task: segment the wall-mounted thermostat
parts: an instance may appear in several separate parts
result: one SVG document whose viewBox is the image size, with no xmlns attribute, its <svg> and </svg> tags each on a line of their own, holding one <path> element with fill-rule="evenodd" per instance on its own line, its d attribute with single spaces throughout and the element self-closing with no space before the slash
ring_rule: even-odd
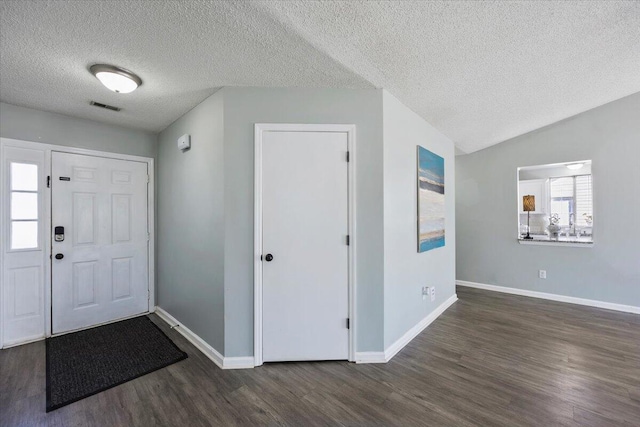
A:
<svg viewBox="0 0 640 427">
<path fill-rule="evenodd" d="M 184 151 L 185 150 L 189 149 L 191 144 L 190 141 L 190 134 L 186 134 L 178 138 L 177 144 L 179 149 Z"/>
</svg>

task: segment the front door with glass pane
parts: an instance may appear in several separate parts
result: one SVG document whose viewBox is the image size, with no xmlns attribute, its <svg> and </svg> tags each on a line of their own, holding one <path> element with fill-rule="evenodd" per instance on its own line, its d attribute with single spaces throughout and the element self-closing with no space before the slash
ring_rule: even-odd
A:
<svg viewBox="0 0 640 427">
<path fill-rule="evenodd" d="M 91 156 L 52 152 L 52 330 L 53 334 L 84 328 L 149 311 L 148 276 L 148 254 L 147 197 L 148 175 L 146 163 L 111 159 Z"/>
<path fill-rule="evenodd" d="M 45 315 L 43 286 L 45 274 L 44 203 L 45 174 L 44 169 L 44 151 L 4 146 L 2 150 L 3 199 L 2 204 L 3 225 L 2 236 L 3 257 L 2 306 L 3 341 L 0 346 L 7 346 L 38 339 L 44 336 Z"/>
</svg>

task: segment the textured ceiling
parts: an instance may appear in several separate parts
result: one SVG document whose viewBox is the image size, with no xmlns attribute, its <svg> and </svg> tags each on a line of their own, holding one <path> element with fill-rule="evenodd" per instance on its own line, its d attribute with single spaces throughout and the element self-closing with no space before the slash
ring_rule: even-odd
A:
<svg viewBox="0 0 640 427">
<path fill-rule="evenodd" d="M 578 1 L 550 2 L 408 2 L 357 1 L 345 2 L 271 2 L 261 4 L 284 25 L 295 30 L 316 47 L 378 87 L 385 88 L 455 142 L 457 147 L 465 152 L 475 151 L 631 94 L 640 91 L 640 2 L 582 2 Z"/>
<path fill-rule="evenodd" d="M 278 23 L 268 15 L 245 2 L 167 1 L 87 1 L 2 1 L 0 33 L 0 100 L 8 103 L 152 131 L 160 131 L 222 86 L 373 87 L 370 83 L 309 45 L 296 34 Z M 108 91 L 86 69 L 94 63 L 108 63 L 132 70 L 142 78 L 144 84 L 131 94 L 118 94 Z M 122 112 L 113 112 L 89 106 L 89 100 L 122 107 Z"/>
<path fill-rule="evenodd" d="M 158 132 L 221 86 L 384 87 L 454 141 L 460 150 L 469 153 L 640 91 L 640 2 L 522 2 L 304 1 L 214 2 L 123 1 L 117 2 L 3 1 L 0 31 L 0 101 Z M 143 87 L 127 96 L 109 93 L 85 69 L 94 62 L 105 62 L 131 69 L 143 77 Z M 119 114 L 86 105 L 90 99 L 124 108 Z"/>
</svg>

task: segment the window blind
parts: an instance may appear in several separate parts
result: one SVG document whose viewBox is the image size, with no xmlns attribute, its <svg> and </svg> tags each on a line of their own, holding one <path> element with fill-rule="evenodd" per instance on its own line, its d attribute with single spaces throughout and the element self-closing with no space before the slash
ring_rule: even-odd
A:
<svg viewBox="0 0 640 427">
<path fill-rule="evenodd" d="M 562 227 L 568 227 L 570 224 L 570 216 L 574 211 L 574 181 L 573 177 L 562 177 L 558 178 L 550 178 L 550 202 L 551 214 L 559 214 L 559 221 L 558 225 Z"/>
<path fill-rule="evenodd" d="M 563 227 L 569 227 L 571 222 L 571 215 L 574 214 L 574 221 L 576 226 L 581 227 L 585 227 L 593 225 L 587 221 L 587 217 L 592 218 L 593 211 L 592 188 L 592 179 L 591 175 L 578 175 L 580 176 L 553 178 L 550 179 L 550 206 L 552 214 L 558 214 L 560 218 L 559 225 Z"/>
<path fill-rule="evenodd" d="M 576 225 L 580 227 L 584 227 L 593 225 L 587 221 L 587 217 L 592 218 L 593 213 L 592 186 L 592 179 L 591 175 L 575 176 L 576 188 Z"/>
</svg>

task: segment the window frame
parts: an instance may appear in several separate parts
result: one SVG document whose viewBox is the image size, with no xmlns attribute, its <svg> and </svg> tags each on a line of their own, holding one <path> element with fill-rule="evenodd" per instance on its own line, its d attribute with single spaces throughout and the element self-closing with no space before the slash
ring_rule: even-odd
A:
<svg viewBox="0 0 640 427">
<path fill-rule="evenodd" d="M 597 178 L 593 176 L 598 174 L 591 159 L 542 164 L 534 164 L 516 167 L 517 209 L 518 224 L 516 241 L 521 245 L 530 245 L 585 248 L 591 248 L 595 246 L 597 234 L 597 230 L 594 223 L 598 211 L 596 189 Z M 584 221 L 586 225 L 575 225 L 581 234 L 571 236 L 563 234 L 568 227 L 563 227 L 562 234 L 557 237 L 551 236 L 548 231 L 549 218 L 553 213 L 551 209 L 551 193 L 550 178 L 573 177 L 591 176 L 589 186 L 591 209 L 590 223 Z M 543 211 L 536 214 L 544 213 L 546 221 L 544 233 L 531 235 L 532 239 L 524 239 L 523 224 L 527 224 L 527 212 L 521 211 L 523 193 L 520 188 L 522 183 L 533 180 L 540 180 L 544 181 L 545 202 L 541 204 L 546 206 Z M 568 164 L 580 163 L 588 167 L 584 170 L 567 172 L 564 169 Z M 580 200 L 584 200 L 587 196 L 580 194 Z M 539 229 L 541 224 L 538 218 L 536 225 Z M 531 218 L 534 218 L 535 212 L 531 212 Z M 578 196 L 574 191 L 575 196 L 577 200 Z M 523 223 L 523 212 L 525 222 Z M 580 204 L 576 201 L 576 205 Z"/>
<path fill-rule="evenodd" d="M 38 251 L 43 250 L 42 215 L 42 197 L 43 189 L 41 179 L 43 175 L 42 169 L 43 165 L 39 162 L 26 160 L 7 159 L 7 190 L 8 196 L 6 201 L 7 205 L 6 212 L 7 217 L 6 226 L 6 231 L 8 238 L 6 241 L 8 246 L 5 250 L 10 253 L 21 252 Z M 13 201 L 13 193 L 33 194 L 37 194 L 37 219 L 13 219 L 12 215 Z M 11 168 L 12 164 L 23 164 L 36 166 L 36 181 L 37 185 L 36 190 L 13 190 L 13 180 Z M 13 226 L 14 222 L 29 223 L 27 222 L 36 223 L 36 233 L 37 231 L 36 241 L 37 245 L 35 247 L 21 248 L 13 248 Z"/>
</svg>

